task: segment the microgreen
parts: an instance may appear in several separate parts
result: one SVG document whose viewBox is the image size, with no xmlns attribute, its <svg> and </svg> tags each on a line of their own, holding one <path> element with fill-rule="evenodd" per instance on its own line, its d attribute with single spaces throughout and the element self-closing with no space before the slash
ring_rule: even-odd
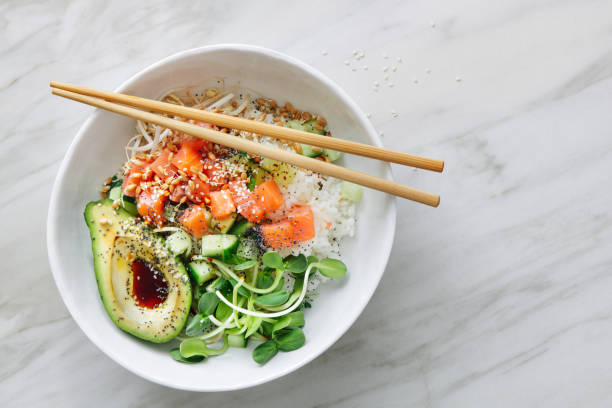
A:
<svg viewBox="0 0 612 408">
<path fill-rule="evenodd" d="M 277 269 L 282 269 L 284 268 L 283 261 L 281 257 L 277 252 L 271 251 L 270 252 L 266 252 L 262 257 L 262 261 L 264 265 L 270 268 Z"/>
<path fill-rule="evenodd" d="M 254 361 L 261 365 L 265 364 L 277 354 L 279 349 L 275 341 L 267 341 L 257 346 L 253 351 L 252 357 Z"/>
<path fill-rule="evenodd" d="M 281 334 L 276 338 L 276 341 L 279 349 L 283 351 L 291 351 L 301 348 L 305 343 L 305 336 L 303 332 L 300 328 L 294 328 L 289 330 L 283 329 Z"/>
<path fill-rule="evenodd" d="M 201 297 L 198 303 L 198 310 L 201 315 L 206 316 L 213 314 L 219 303 L 218 297 L 212 292 L 207 292 Z"/>
<path fill-rule="evenodd" d="M 263 306 L 277 306 L 282 304 L 286 302 L 289 298 L 289 294 L 286 290 L 282 290 L 263 295 L 258 297 L 254 299 L 255 304 Z"/>
<path fill-rule="evenodd" d="M 342 261 L 335 259 L 329 258 L 325 258 L 315 263 L 316 267 L 321 274 L 326 277 L 334 279 L 338 279 L 342 278 L 346 275 L 347 271 L 347 267 Z"/>
<path fill-rule="evenodd" d="M 207 358 L 204 356 L 195 356 L 187 358 L 183 357 L 180 352 L 180 348 L 175 348 L 170 351 L 170 353 L 174 360 L 184 363 L 192 364 L 201 362 Z"/>
<path fill-rule="evenodd" d="M 307 258 L 302 254 L 297 256 L 291 255 L 285 258 L 284 264 L 284 268 L 289 272 L 296 274 L 300 274 L 304 273 L 308 265 Z"/>
<path fill-rule="evenodd" d="M 250 260 L 246 261 L 234 266 L 234 270 L 239 271 L 245 270 L 251 268 L 257 264 L 257 261 L 255 260 Z"/>
</svg>

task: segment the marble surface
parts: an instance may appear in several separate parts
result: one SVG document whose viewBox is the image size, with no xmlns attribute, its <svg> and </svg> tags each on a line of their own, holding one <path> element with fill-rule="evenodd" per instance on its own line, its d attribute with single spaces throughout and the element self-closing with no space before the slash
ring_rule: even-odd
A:
<svg viewBox="0 0 612 408">
<path fill-rule="evenodd" d="M 463 0 L 459 1 L 218 2 L 34 1 L 6 0 L 0 3 L 0 192 L 0 256 L 0 405 L 8 406 L 251 407 L 544 407 L 612 406 L 612 299 L 612 224 L 610 179 L 612 171 L 612 1 Z M 47 85 L 50 78 L 110 89 L 150 63 L 182 49 L 224 42 L 252 43 L 285 52 L 317 67 L 348 91 L 382 133 L 387 147 L 446 159 L 447 167 L 442 175 L 394 167 L 396 178 L 404 183 L 442 194 L 441 207 L 433 209 L 405 201 L 398 202 L 398 233 L 386 273 L 364 314 L 329 351 L 299 371 L 262 386 L 232 393 L 202 394 L 170 390 L 132 375 L 100 352 L 75 325 L 60 299 L 49 270 L 44 237 L 47 205 L 52 183 L 67 146 L 92 109 L 51 97 Z M 357 62 L 352 50 L 363 52 L 365 57 Z"/>
</svg>

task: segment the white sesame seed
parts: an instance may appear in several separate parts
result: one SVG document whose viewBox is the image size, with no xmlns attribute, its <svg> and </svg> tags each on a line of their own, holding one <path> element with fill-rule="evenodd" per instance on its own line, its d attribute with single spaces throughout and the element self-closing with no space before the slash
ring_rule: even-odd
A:
<svg viewBox="0 0 612 408">
<path fill-rule="evenodd" d="M 356 56 L 360 53 L 356 50 L 354 50 L 353 53 L 354 56 Z"/>
<path fill-rule="evenodd" d="M 398 57 L 397 60 L 398 63 L 401 63 L 402 62 L 402 58 Z"/>
<path fill-rule="evenodd" d="M 393 87 L 395 85 L 393 83 L 389 83 L 388 85 L 389 87 Z"/>
<path fill-rule="evenodd" d="M 383 72 L 387 72 L 388 71 L 388 67 L 386 66 L 385 66 L 382 68 Z"/>
<path fill-rule="evenodd" d="M 424 71 L 428 74 L 431 73 L 431 69 L 428 68 Z"/>
<path fill-rule="evenodd" d="M 382 55 L 384 59 L 388 59 L 389 58 L 387 54 L 385 53 L 382 54 Z"/>
<path fill-rule="evenodd" d="M 366 114 L 367 118 L 371 118 L 372 114 L 370 113 L 368 113 Z"/>
<path fill-rule="evenodd" d="M 434 21 L 430 21 L 430 26 L 433 28 L 435 28 L 436 25 Z"/>
<path fill-rule="evenodd" d="M 461 82 L 462 81 L 462 77 L 458 76 L 454 79 L 458 82 Z"/>
<path fill-rule="evenodd" d="M 379 86 L 379 82 L 378 81 L 374 81 L 373 84 L 376 88 L 377 87 Z"/>
<path fill-rule="evenodd" d="M 368 70 L 368 66 L 366 65 L 367 66 L 363 66 L 364 71 L 365 70 Z"/>
<path fill-rule="evenodd" d="M 393 66 L 392 69 L 393 72 L 396 72 L 397 71 L 397 67 L 395 66 Z"/>
<path fill-rule="evenodd" d="M 353 66 L 352 71 L 357 71 L 357 68 L 354 68 Z"/>
<path fill-rule="evenodd" d="M 327 56 L 328 54 L 328 52 L 327 51 L 323 51 L 320 53 L 324 56 Z"/>
<path fill-rule="evenodd" d="M 384 78 L 385 81 L 388 81 L 389 79 L 389 75 L 385 75 Z"/>
<path fill-rule="evenodd" d="M 382 138 L 384 136 L 384 132 L 380 131 L 382 132 L 379 132 L 379 134 Z"/>
<path fill-rule="evenodd" d="M 349 60 L 345 60 L 344 63 L 345 65 L 349 65 L 350 63 L 350 61 Z"/>
</svg>

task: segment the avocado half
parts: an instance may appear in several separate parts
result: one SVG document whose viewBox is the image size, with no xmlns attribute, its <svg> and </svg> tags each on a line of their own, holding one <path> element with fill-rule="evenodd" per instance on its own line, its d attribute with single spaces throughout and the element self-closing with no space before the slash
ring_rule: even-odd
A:
<svg viewBox="0 0 612 408">
<path fill-rule="evenodd" d="M 95 275 L 100 295 L 104 306 L 112 321 L 121 329 L 139 338 L 156 343 L 168 342 L 180 333 L 187 320 L 192 300 L 192 291 L 190 282 L 184 266 L 166 247 L 165 240 L 155 234 L 141 222 L 121 208 L 113 209 L 111 199 L 87 203 L 84 214 L 91 235 Z"/>
</svg>

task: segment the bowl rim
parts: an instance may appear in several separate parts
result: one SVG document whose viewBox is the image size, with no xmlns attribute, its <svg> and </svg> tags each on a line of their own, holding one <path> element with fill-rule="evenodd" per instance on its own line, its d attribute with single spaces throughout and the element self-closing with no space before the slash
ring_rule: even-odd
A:
<svg viewBox="0 0 612 408">
<path fill-rule="evenodd" d="M 396 199 L 392 197 L 387 218 L 391 218 L 391 226 L 386 243 L 383 247 L 384 264 L 380 267 L 376 284 L 371 287 L 363 301 L 353 311 L 352 316 L 345 320 L 337 334 L 327 338 L 319 348 L 302 358 L 298 363 L 283 368 L 274 373 L 257 378 L 250 382 L 222 387 L 195 387 L 183 385 L 179 382 L 168 382 L 157 378 L 125 361 L 107 345 L 84 330 L 79 320 L 72 311 L 79 306 L 65 296 L 67 289 L 60 272 L 59 253 L 54 239 L 60 227 L 56 216 L 59 204 L 59 189 L 65 177 L 68 164 L 76 148 L 93 121 L 104 111 L 97 108 L 81 126 L 69 146 L 63 159 L 53 184 L 47 218 L 47 230 L 46 237 L 49 262 L 54 280 L 63 302 L 77 325 L 90 341 L 115 362 L 129 371 L 154 383 L 168 387 L 187 391 L 210 392 L 229 391 L 250 388 L 282 377 L 304 366 L 325 352 L 344 335 L 362 313 L 374 294 L 386 269 L 393 244 L 396 228 Z M 346 106 L 356 114 L 359 124 L 365 128 L 372 143 L 381 148 L 382 143 L 374 127 L 359 107 L 342 88 L 321 72 L 309 65 L 293 57 L 265 47 L 235 43 L 223 43 L 187 49 L 170 55 L 142 69 L 115 88 L 114 92 L 121 92 L 143 77 L 159 67 L 185 57 L 222 50 L 244 51 L 261 54 L 294 65 L 315 77 L 340 98 Z M 387 163 L 384 170 L 384 177 L 391 180 L 392 176 L 391 166 Z"/>
</svg>

